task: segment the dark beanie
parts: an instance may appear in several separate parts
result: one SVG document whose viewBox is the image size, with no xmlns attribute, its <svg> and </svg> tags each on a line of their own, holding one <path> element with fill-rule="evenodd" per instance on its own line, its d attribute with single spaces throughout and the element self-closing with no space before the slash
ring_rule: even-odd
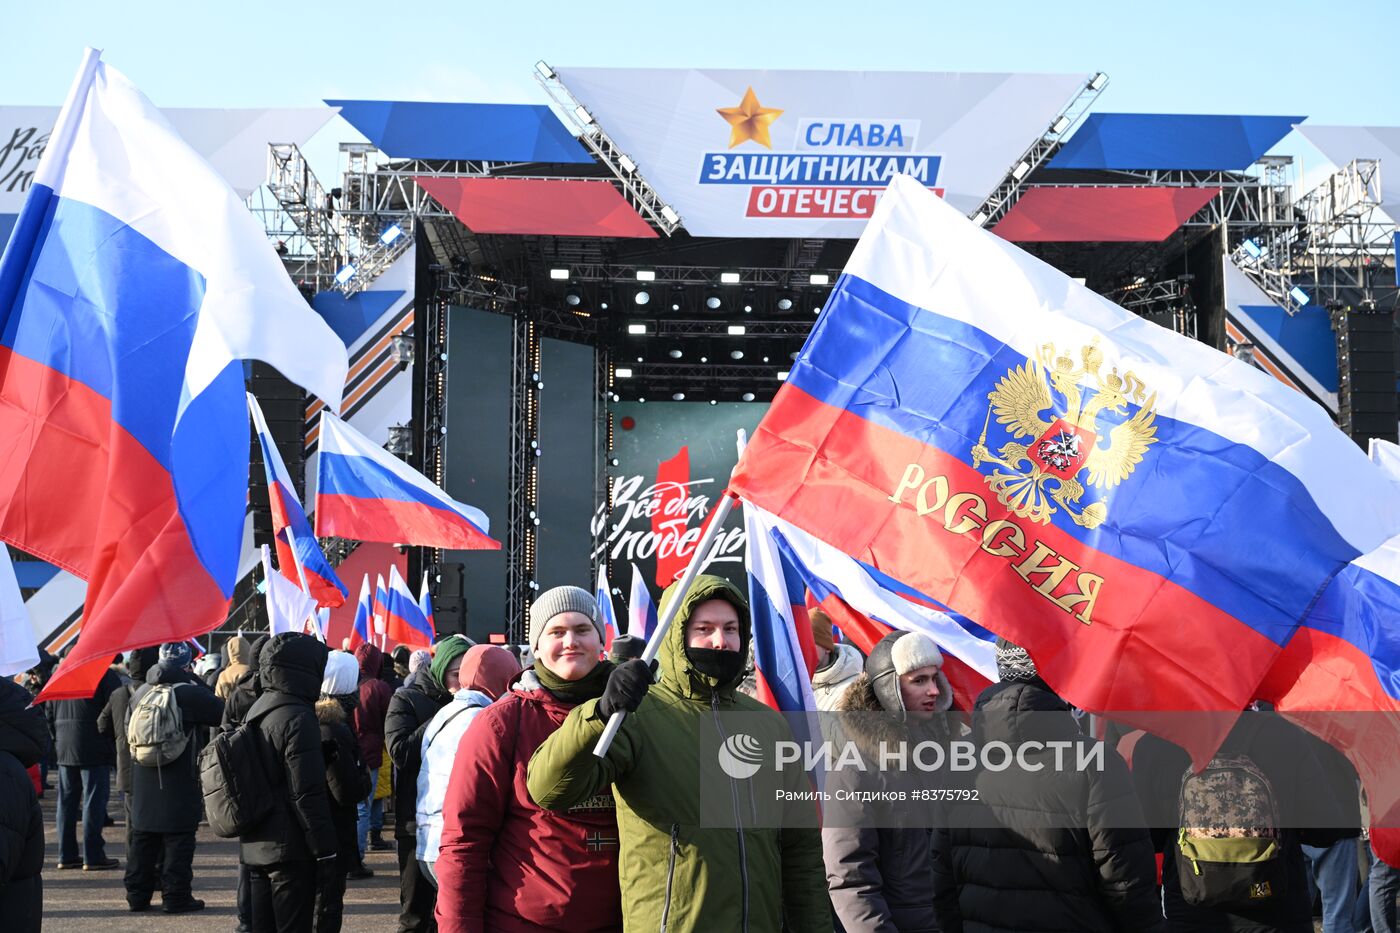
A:
<svg viewBox="0 0 1400 933">
<path fill-rule="evenodd" d="M 438 642 L 429 668 L 431 675 L 438 684 L 445 688 L 445 673 L 453 660 L 466 654 L 472 646 L 471 640 L 459 635 L 453 635 Z"/>
</svg>

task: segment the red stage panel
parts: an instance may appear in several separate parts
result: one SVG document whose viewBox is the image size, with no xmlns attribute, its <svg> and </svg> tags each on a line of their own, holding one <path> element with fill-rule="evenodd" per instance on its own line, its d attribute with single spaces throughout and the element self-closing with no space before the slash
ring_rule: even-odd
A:
<svg viewBox="0 0 1400 933">
<path fill-rule="evenodd" d="M 1163 241 L 1220 192 L 1217 188 L 1132 187 L 1030 187 L 993 230 L 1009 241 L 1034 242 Z"/>
<path fill-rule="evenodd" d="M 496 178 L 447 178 L 417 177 L 416 182 L 475 233 L 654 238 L 658 235 L 634 210 L 610 183 L 603 181 Z"/>
</svg>

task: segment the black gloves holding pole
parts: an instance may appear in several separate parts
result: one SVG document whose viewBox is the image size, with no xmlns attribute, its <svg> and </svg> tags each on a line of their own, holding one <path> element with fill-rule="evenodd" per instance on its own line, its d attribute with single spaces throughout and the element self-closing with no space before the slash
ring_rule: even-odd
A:
<svg viewBox="0 0 1400 933">
<path fill-rule="evenodd" d="M 636 711 L 649 690 L 658 664 L 654 659 L 650 664 L 638 658 L 619 664 L 610 675 L 597 707 L 597 715 L 605 721 L 615 712 L 622 711 L 630 713 Z"/>
</svg>

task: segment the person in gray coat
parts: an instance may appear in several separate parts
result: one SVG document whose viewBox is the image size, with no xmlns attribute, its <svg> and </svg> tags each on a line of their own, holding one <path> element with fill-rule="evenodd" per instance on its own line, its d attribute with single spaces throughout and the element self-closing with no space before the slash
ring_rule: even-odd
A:
<svg viewBox="0 0 1400 933">
<path fill-rule="evenodd" d="M 849 933 L 937 933 L 934 907 L 931 825 L 899 826 L 900 822 L 921 822 L 906 804 L 871 804 L 863 818 L 826 826 L 822 831 L 823 851 L 832 906 L 839 923 Z M 943 657 L 932 639 L 919 632 L 892 632 L 875 645 L 861 672 L 844 691 L 834 711 L 842 714 L 835 731 L 855 743 L 865 761 L 879 762 L 881 742 L 887 747 L 924 742 L 946 743 L 950 737 L 944 714 L 952 708 L 952 690 L 942 669 Z M 826 788 L 833 793 L 847 774 L 836 770 Z M 862 775 L 861 790 L 877 789 Z M 895 812 L 890 807 L 904 807 L 905 813 Z"/>
</svg>

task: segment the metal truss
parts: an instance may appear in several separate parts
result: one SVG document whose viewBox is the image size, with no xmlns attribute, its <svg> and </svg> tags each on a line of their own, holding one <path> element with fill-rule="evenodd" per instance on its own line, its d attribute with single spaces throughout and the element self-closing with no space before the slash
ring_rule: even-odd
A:
<svg viewBox="0 0 1400 933">
<path fill-rule="evenodd" d="M 636 384 L 649 384 L 662 383 L 679 386 L 688 385 L 698 387 L 716 383 L 730 383 L 750 385 L 763 378 L 762 373 L 770 370 L 773 374 L 786 369 L 792 364 L 785 358 L 780 364 L 771 364 L 768 368 L 752 365 L 696 364 L 651 362 L 631 363 L 616 369 L 630 369 L 632 373 L 631 380 Z M 619 388 L 625 387 L 629 379 L 621 376 L 615 384 Z"/>
<path fill-rule="evenodd" d="M 517 310 L 519 291 L 518 287 L 497 277 L 480 274 L 461 273 L 446 269 L 438 269 L 436 273 L 439 284 L 439 293 L 448 303 L 468 306 L 498 313 L 511 313 Z"/>
<path fill-rule="evenodd" d="M 598 123 L 592 114 L 568 89 L 549 65 L 542 61 L 536 64 L 536 78 L 578 134 L 580 140 L 611 173 L 620 186 L 625 198 L 641 216 L 669 237 L 681 226 L 681 218 L 655 191 L 643 178 L 635 162 L 623 152 Z"/>
<path fill-rule="evenodd" d="M 522 643 L 525 639 L 527 610 L 539 583 L 535 580 L 538 512 L 538 454 L 540 334 L 536 324 L 522 316 L 515 316 L 512 343 L 511 400 L 506 551 L 506 632 L 511 643 Z"/>
<path fill-rule="evenodd" d="M 596 511 L 600 503 L 604 506 L 602 514 L 605 518 L 612 513 L 611 486 L 609 467 L 613 446 L 613 424 L 609 407 L 614 377 L 610 350 L 604 343 L 595 347 L 594 357 L 593 426 L 594 449 L 592 502 Z M 607 527 L 605 521 L 594 524 L 590 552 L 592 556 L 591 579 L 597 579 L 600 566 L 607 564 Z"/>
<path fill-rule="evenodd" d="M 299 148 L 294 144 L 270 144 L 267 188 L 299 237 L 300 243 L 319 275 L 321 269 L 336 269 L 346 256 L 343 233 L 333 211 L 333 200 L 316 177 Z"/>
<path fill-rule="evenodd" d="M 1354 160 L 1292 204 L 1290 223 L 1266 227 L 1250 238 L 1241 240 L 1229 257 L 1263 292 L 1292 315 L 1298 312 L 1312 298 L 1297 285 L 1304 278 L 1359 290 L 1365 300 L 1373 300 L 1371 274 L 1374 263 L 1384 263 L 1390 253 L 1392 226 L 1380 219 L 1381 187 L 1380 164 L 1377 160 Z"/>
<path fill-rule="evenodd" d="M 648 327 L 647 335 L 670 337 L 710 337 L 739 336 L 729 334 L 728 327 L 741 325 L 744 329 L 742 336 L 807 337 L 816 322 L 812 320 L 752 320 L 745 318 L 740 325 L 728 320 L 681 319 L 660 319 L 652 321 L 629 321 L 633 324 L 641 324 Z"/>
<path fill-rule="evenodd" d="M 1108 292 L 1105 297 L 1136 314 L 1193 339 L 1198 339 L 1198 314 L 1188 286 L 1189 277 L 1179 277 L 1150 283 L 1144 279 Z"/>
<path fill-rule="evenodd" d="M 993 226 L 1006 215 L 1021 195 L 1025 180 L 1055 152 L 1059 149 L 1065 136 L 1083 117 L 1108 83 L 1108 75 L 1099 71 L 1083 84 L 1068 105 L 1060 111 L 1046 129 L 1008 170 L 1002 181 L 981 206 L 968 216 L 980 226 Z"/>
</svg>

